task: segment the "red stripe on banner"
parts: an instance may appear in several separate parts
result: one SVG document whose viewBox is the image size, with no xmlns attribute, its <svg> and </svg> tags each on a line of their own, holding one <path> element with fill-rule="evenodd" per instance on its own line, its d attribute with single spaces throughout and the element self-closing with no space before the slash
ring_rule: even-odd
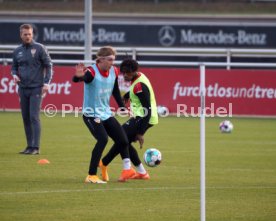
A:
<svg viewBox="0 0 276 221">
<path fill-rule="evenodd" d="M 231 105 L 233 115 L 276 116 L 276 70 L 242 70 L 206 69 L 206 112 L 212 108 L 224 110 L 222 108 L 229 110 Z M 197 112 L 200 104 L 199 87 L 199 69 L 169 68 L 141 68 L 141 70 L 150 80 L 155 92 L 157 103 L 168 108 L 171 113 L 184 112 L 190 113 Z M 49 93 L 42 102 L 42 109 L 48 104 L 54 104 L 58 110 L 68 110 L 82 107 L 83 93 L 83 83 L 73 83 L 71 80 L 74 73 L 74 67 L 62 66 L 54 66 L 54 74 Z M 11 66 L 6 66 L 0 65 L 0 109 L 19 109 L 19 100 L 16 92 L 17 87 L 13 82 L 10 72 Z M 118 75 L 119 82 L 122 93 L 128 90 L 129 83 L 124 81 L 122 75 Z M 112 105 L 116 106 L 114 101 L 112 98 Z"/>
</svg>

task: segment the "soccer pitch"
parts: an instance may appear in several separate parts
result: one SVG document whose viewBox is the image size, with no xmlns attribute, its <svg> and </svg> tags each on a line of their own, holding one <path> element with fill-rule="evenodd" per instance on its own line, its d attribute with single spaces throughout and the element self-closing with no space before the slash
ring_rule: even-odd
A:
<svg viewBox="0 0 276 221">
<path fill-rule="evenodd" d="M 199 118 L 179 118 L 173 117 L 161 118 L 159 124 L 149 130 L 145 137 L 144 149 L 139 151 L 141 157 L 146 149 L 152 147 L 158 148 L 162 152 L 163 158 L 161 165 L 155 168 L 147 168 L 152 178 L 148 181 L 138 180 L 131 180 L 125 183 L 117 182 L 122 166 L 119 156 L 109 167 L 110 182 L 104 185 L 84 184 L 84 180 L 87 174 L 91 151 L 95 142 L 83 122 L 81 117 L 76 118 L 72 115 L 68 115 L 63 119 L 60 114 L 52 118 L 41 117 L 42 125 L 41 154 L 37 156 L 29 156 L 17 154 L 25 147 L 25 140 L 22 121 L 20 113 L 2 113 L 0 115 L 1 128 L 0 151 L 0 220 L 41 221 L 57 220 L 76 221 L 88 220 L 129 221 L 181 221 L 200 221 L 200 185 L 199 122 Z M 230 119 L 234 125 L 234 130 L 232 134 L 221 134 L 217 127 L 222 119 L 209 117 L 206 121 L 206 220 L 215 221 L 276 221 L 276 119 L 254 119 L 236 118 Z M 47 158 L 51 164 L 43 165 L 37 164 L 38 159 Z M 109 141 L 106 150 L 110 148 L 113 141 Z M 121 123 L 127 119 L 120 119 Z"/>
</svg>

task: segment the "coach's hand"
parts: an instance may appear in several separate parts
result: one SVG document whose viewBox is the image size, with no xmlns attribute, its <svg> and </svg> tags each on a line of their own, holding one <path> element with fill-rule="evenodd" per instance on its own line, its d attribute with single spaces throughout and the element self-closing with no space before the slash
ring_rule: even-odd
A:
<svg viewBox="0 0 276 221">
<path fill-rule="evenodd" d="M 136 141 L 137 139 L 140 145 L 140 149 L 144 148 L 143 147 L 144 141 L 144 139 L 143 135 L 139 134 L 136 135 Z"/>
<path fill-rule="evenodd" d="M 13 75 L 13 79 L 14 83 L 18 84 L 16 83 L 20 82 L 20 79 L 17 75 Z"/>
<path fill-rule="evenodd" d="M 49 90 L 49 86 L 50 88 L 49 84 L 44 84 L 43 88 L 42 89 L 42 98 L 43 96 L 44 98 Z"/>
</svg>

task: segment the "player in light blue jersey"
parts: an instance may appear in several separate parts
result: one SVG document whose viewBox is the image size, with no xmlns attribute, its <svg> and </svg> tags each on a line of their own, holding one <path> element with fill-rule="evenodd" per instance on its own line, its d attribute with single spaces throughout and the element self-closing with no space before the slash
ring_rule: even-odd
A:
<svg viewBox="0 0 276 221">
<path fill-rule="evenodd" d="M 121 97 L 118 84 L 118 78 L 119 70 L 113 65 L 115 58 L 116 52 L 111 46 L 106 46 L 101 48 L 100 48 L 97 54 L 96 64 L 86 67 L 82 64 L 78 64 L 76 67 L 76 72 L 73 81 L 76 82 L 84 81 L 83 119 L 91 133 L 97 141 L 92 153 L 88 175 L 85 180 L 86 183 L 106 183 L 109 179 L 109 177 L 105 177 L 101 180 L 97 175 L 97 166 L 103 167 L 100 161 L 103 151 L 108 141 L 108 136 L 111 137 L 116 145 L 120 146 L 120 153 L 123 160 L 123 170 L 119 179 L 119 181 L 123 182 L 135 175 L 135 171 L 131 170 L 131 165 L 129 157 L 128 142 L 127 136 L 119 123 L 113 116 L 110 107 L 110 99 L 112 94 L 120 107 L 125 107 Z"/>
</svg>

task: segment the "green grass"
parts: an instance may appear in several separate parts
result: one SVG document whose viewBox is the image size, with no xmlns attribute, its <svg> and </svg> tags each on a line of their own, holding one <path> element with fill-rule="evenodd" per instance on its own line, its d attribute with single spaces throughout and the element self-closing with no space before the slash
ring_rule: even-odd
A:
<svg viewBox="0 0 276 221">
<path fill-rule="evenodd" d="M 25 145 L 25 140 L 22 121 L 20 113 L 1 113 L 0 114 L 1 129 L 0 142 L 0 221 L 16 220 L 25 221 L 85 220 L 134 221 L 160 221 L 177 220 L 193 221 L 200 220 L 199 157 L 199 118 L 180 118 L 172 117 L 160 119 L 160 124 L 150 129 L 146 136 L 144 148 L 153 147 L 159 148 L 163 155 L 163 162 L 158 168 L 148 168 L 151 178 L 147 181 L 136 180 L 118 184 L 117 179 L 122 168 L 121 161 L 118 157 L 110 166 L 110 175 L 111 181 L 105 185 L 90 185 L 82 183 L 87 173 L 91 151 L 95 141 L 89 133 L 81 119 L 69 115 L 63 118 L 59 115 L 53 118 L 47 118 L 42 114 L 42 154 L 38 156 L 26 156 L 17 154 Z M 215 118 L 206 120 L 206 208 L 207 220 L 214 221 L 276 221 L 276 119 L 251 119 L 233 118 L 234 130 L 232 134 L 221 134 L 218 130 L 218 124 L 222 119 Z M 38 165 L 37 160 L 47 158 L 51 163 L 47 165 Z M 141 156 L 144 150 L 139 152 Z M 111 141 L 106 149 L 110 147 Z"/>
</svg>

